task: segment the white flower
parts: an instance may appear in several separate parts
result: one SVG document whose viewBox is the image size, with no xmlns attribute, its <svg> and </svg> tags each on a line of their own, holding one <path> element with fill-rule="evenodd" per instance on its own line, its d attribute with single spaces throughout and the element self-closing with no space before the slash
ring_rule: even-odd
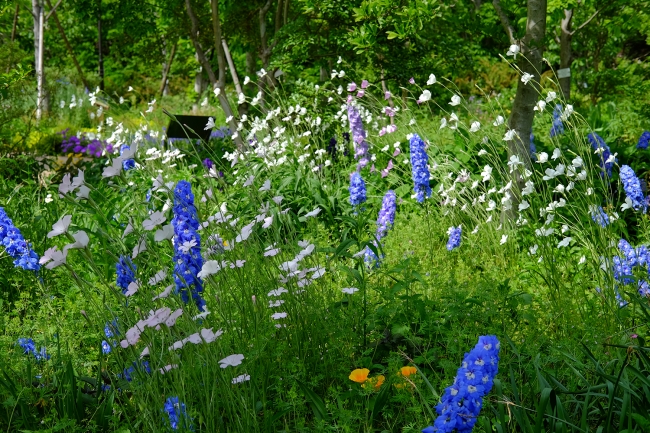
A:
<svg viewBox="0 0 650 433">
<path fill-rule="evenodd" d="M 204 129 L 204 130 L 208 130 L 209 129 L 215 128 L 215 124 L 214 119 L 215 118 L 209 117 L 208 121 Z"/>
<path fill-rule="evenodd" d="M 275 320 L 282 319 L 287 317 L 287 313 L 285 312 L 281 312 L 277 313 L 274 313 L 271 317 Z"/>
<path fill-rule="evenodd" d="M 426 83 L 428 85 L 432 85 L 436 83 L 436 76 L 434 74 L 430 74 L 428 79 Z"/>
<path fill-rule="evenodd" d="M 456 95 L 453 95 L 451 99 L 451 102 L 449 102 L 449 105 L 456 106 L 460 104 L 461 102 L 460 96 Z"/>
<path fill-rule="evenodd" d="M 431 93 L 430 91 L 425 89 L 418 99 L 421 102 L 426 102 L 430 100 L 431 98 Z"/>
<path fill-rule="evenodd" d="M 510 141 L 514 138 L 516 134 L 515 130 L 511 129 L 509 130 L 508 130 L 504 136 L 503 140 L 506 141 Z"/>
<path fill-rule="evenodd" d="M 343 288 L 342 291 L 343 293 L 351 295 L 352 294 L 353 294 L 359 290 L 360 289 L 352 287 L 350 288 Z"/>
<path fill-rule="evenodd" d="M 568 246 L 572 239 L 571 237 L 565 237 L 563 240 L 558 243 L 557 248 L 566 247 Z"/>
<path fill-rule="evenodd" d="M 234 367 L 240 365 L 244 359 L 244 355 L 242 354 L 233 354 L 219 361 L 220 366 L 222 369 L 226 368 L 230 366 Z"/>
<path fill-rule="evenodd" d="M 519 165 L 523 165 L 523 163 L 519 158 L 517 155 L 512 155 L 509 160 L 507 164 L 509 167 L 510 165 L 510 172 L 511 174 L 515 168 Z"/>
<path fill-rule="evenodd" d="M 480 122 L 476 121 L 472 123 L 470 128 L 470 132 L 475 133 L 473 132 L 477 132 L 480 128 Z"/>
<path fill-rule="evenodd" d="M 52 227 L 52 231 L 47 234 L 47 238 L 51 238 L 62 234 L 67 233 L 69 225 L 70 225 L 72 217 L 71 215 L 65 215 L 58 220 Z"/>
<path fill-rule="evenodd" d="M 245 76 L 245 78 L 243 84 L 246 85 L 251 81 L 249 76 Z"/>
<path fill-rule="evenodd" d="M 486 165 L 481 173 L 484 183 L 485 182 L 489 181 L 491 178 L 491 174 L 493 170 L 491 166 L 487 165 Z"/>
<path fill-rule="evenodd" d="M 559 148 L 555 148 L 551 157 L 551 159 L 555 160 L 561 156 L 561 150 Z"/>
<path fill-rule="evenodd" d="M 534 108 L 535 111 L 539 111 L 541 112 L 545 109 L 546 105 L 546 103 L 544 100 L 539 100 Z"/>
<path fill-rule="evenodd" d="M 488 154 L 488 153 L 485 149 L 481 149 L 480 151 L 479 149 L 478 156 L 482 156 Z"/>
<path fill-rule="evenodd" d="M 524 73 L 521 78 L 521 83 L 522 81 L 525 85 L 535 77 L 533 75 L 528 73 Z"/>
<path fill-rule="evenodd" d="M 46 198 L 44 200 L 45 203 L 49 203 L 53 201 L 52 195 L 51 194 L 47 194 Z"/>
<path fill-rule="evenodd" d="M 546 102 L 549 103 L 555 99 L 556 99 L 557 95 L 556 92 L 552 91 L 549 91 L 548 96 L 547 94 Z"/>
<path fill-rule="evenodd" d="M 504 117 L 500 115 L 499 114 L 493 123 L 494 126 L 499 126 L 503 124 L 505 119 L 504 118 Z"/>
<path fill-rule="evenodd" d="M 631 199 L 628 197 L 626 197 L 625 202 L 625 203 L 621 205 L 620 209 L 622 210 L 620 211 L 624 211 L 633 207 L 633 203 Z"/>
<path fill-rule="evenodd" d="M 565 107 L 565 108 L 561 116 L 561 120 L 566 121 L 570 115 L 574 112 L 573 106 L 569 104 Z"/>
<path fill-rule="evenodd" d="M 542 152 L 537 155 L 537 162 L 541 164 L 542 163 L 544 163 L 548 161 L 548 155 L 546 152 Z"/>
<path fill-rule="evenodd" d="M 578 264 L 584 264 L 586 262 L 586 258 L 583 254 L 579 260 Z"/>
<path fill-rule="evenodd" d="M 231 382 L 232 384 L 236 384 L 251 380 L 250 379 L 250 375 L 246 374 L 242 374 L 232 379 Z"/>
<path fill-rule="evenodd" d="M 440 125 L 440 129 L 442 129 L 446 127 L 447 125 L 447 119 L 444 117 L 442 117 L 440 123 L 441 123 Z"/>
<path fill-rule="evenodd" d="M 257 76 L 261 78 L 267 75 L 267 70 L 266 72 L 264 68 L 263 68 L 255 74 L 259 75 Z"/>
<path fill-rule="evenodd" d="M 578 168 L 582 166 L 584 162 L 580 156 L 577 156 L 572 162 L 572 166 L 576 168 Z"/>
<path fill-rule="evenodd" d="M 506 243 L 508 238 L 508 235 L 502 235 L 500 242 L 500 245 L 502 245 Z"/>
<path fill-rule="evenodd" d="M 516 56 L 520 51 L 520 47 L 517 45 L 513 44 L 512 46 L 511 44 L 506 54 L 508 56 L 513 56 L 516 60 Z"/>
<path fill-rule="evenodd" d="M 523 190 L 522 188 L 522 195 L 528 195 L 533 193 L 534 191 L 534 185 L 532 181 L 527 181 Z"/>
<path fill-rule="evenodd" d="M 218 87 L 215 87 L 214 89 L 214 93 L 217 98 L 220 95 L 221 91 L 222 90 Z"/>
<path fill-rule="evenodd" d="M 530 204 L 525 200 L 519 204 L 518 209 L 520 212 L 530 207 Z"/>
</svg>

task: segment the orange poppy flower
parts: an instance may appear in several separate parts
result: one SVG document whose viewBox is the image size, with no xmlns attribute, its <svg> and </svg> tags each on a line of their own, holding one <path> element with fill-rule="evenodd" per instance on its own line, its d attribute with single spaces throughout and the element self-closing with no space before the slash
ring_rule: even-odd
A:
<svg viewBox="0 0 650 433">
<path fill-rule="evenodd" d="M 417 369 L 415 367 L 409 366 L 405 366 L 400 369 L 401 375 L 407 377 L 413 374 L 417 373 Z"/>
<path fill-rule="evenodd" d="M 349 376 L 349 379 L 355 382 L 359 383 L 363 383 L 367 381 L 368 379 L 369 369 L 364 368 L 362 369 L 356 369 L 351 372 Z"/>
</svg>

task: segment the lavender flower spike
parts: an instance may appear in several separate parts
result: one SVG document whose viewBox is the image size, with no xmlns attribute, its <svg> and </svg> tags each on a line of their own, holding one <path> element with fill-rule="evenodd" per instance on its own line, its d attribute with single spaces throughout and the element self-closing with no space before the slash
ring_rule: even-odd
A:
<svg viewBox="0 0 650 433">
<path fill-rule="evenodd" d="M 412 173 L 414 184 L 414 191 L 416 194 L 417 201 L 421 203 L 427 198 L 431 196 L 431 189 L 429 185 L 429 170 L 427 165 L 428 161 L 428 156 L 425 149 L 425 143 L 417 134 L 413 134 L 410 140 L 410 149 L 411 157 Z"/>
<path fill-rule="evenodd" d="M 396 196 L 393 190 L 389 190 L 385 195 L 382 201 L 382 206 L 377 219 L 377 229 L 376 234 L 378 239 L 382 239 L 393 226 L 396 212 Z"/>
<path fill-rule="evenodd" d="M 356 107 L 352 105 L 348 105 L 348 116 L 354 143 L 354 157 L 359 160 L 357 167 L 357 171 L 359 171 L 365 167 L 369 162 L 368 155 L 368 143 L 365 141 L 366 137 L 366 132 L 363 127 L 363 124 L 360 113 Z"/>
<path fill-rule="evenodd" d="M 458 226 L 459 227 L 450 227 L 448 232 L 449 238 L 446 247 L 448 251 L 452 251 L 454 249 L 459 247 L 461 243 L 462 227 Z"/>
<path fill-rule="evenodd" d="M 349 189 L 350 195 L 350 202 L 352 206 L 358 206 L 366 201 L 366 187 L 362 177 L 358 172 L 354 172 L 351 176 Z"/>
</svg>

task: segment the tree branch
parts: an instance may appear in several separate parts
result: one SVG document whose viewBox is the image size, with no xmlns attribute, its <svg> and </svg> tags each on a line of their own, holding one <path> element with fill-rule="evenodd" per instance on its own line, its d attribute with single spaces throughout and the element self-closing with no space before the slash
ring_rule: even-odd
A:
<svg viewBox="0 0 650 433">
<path fill-rule="evenodd" d="M 571 33 L 572 35 L 579 31 L 584 27 L 590 23 L 597 15 L 598 13 L 604 9 L 604 7 L 595 12 L 594 14 L 583 23 L 579 26 Z"/>
<path fill-rule="evenodd" d="M 217 85 L 217 79 L 211 66 L 197 38 L 198 32 L 198 19 L 192 8 L 190 0 L 185 0 L 186 9 L 189 17 L 190 17 L 191 26 L 190 37 L 192 41 L 200 63 L 207 73 L 211 83 L 213 87 Z"/>
<path fill-rule="evenodd" d="M 55 12 L 58 7 L 62 2 L 62 0 L 59 0 L 56 4 L 45 17 L 43 21 L 47 22 L 52 14 L 55 13 Z M 49 3 L 50 5 L 52 4 L 50 3 Z"/>
<path fill-rule="evenodd" d="M 509 19 L 501 7 L 500 0 L 493 0 L 492 2 L 495 9 L 503 27 L 507 34 L 511 44 L 516 44 L 515 33 L 513 26 L 511 24 Z"/>
</svg>

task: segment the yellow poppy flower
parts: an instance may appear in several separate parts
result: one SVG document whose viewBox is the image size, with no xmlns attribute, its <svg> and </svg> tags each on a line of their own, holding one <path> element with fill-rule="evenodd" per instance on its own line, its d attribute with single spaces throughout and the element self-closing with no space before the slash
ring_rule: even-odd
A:
<svg viewBox="0 0 650 433">
<path fill-rule="evenodd" d="M 349 379 L 355 382 L 359 383 L 363 383 L 367 381 L 368 379 L 369 369 L 364 368 L 362 369 L 356 369 L 351 372 L 349 376 Z"/>
</svg>

